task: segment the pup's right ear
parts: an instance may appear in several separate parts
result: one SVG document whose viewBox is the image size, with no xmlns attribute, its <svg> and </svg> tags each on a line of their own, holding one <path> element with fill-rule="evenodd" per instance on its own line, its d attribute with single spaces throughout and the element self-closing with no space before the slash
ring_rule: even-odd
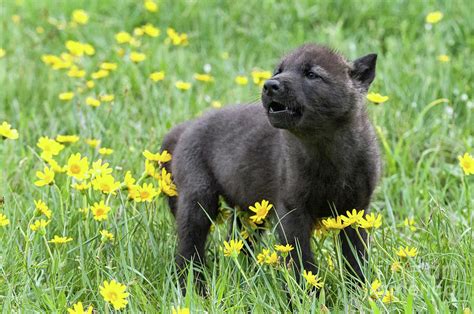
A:
<svg viewBox="0 0 474 314">
<path fill-rule="evenodd" d="M 377 54 L 369 54 L 353 61 L 353 67 L 350 72 L 351 77 L 356 81 L 367 91 L 369 87 L 373 81 L 375 77 Z"/>
</svg>

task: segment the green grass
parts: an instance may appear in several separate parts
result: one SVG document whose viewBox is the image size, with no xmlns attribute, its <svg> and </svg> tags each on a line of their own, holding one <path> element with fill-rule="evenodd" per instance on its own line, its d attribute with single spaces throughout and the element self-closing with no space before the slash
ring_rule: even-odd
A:
<svg viewBox="0 0 474 314">
<path fill-rule="evenodd" d="M 0 141 L 0 196 L 4 197 L 2 212 L 10 219 L 10 225 L 0 228 L 0 307 L 3 312 L 63 312 L 77 301 L 93 305 L 100 313 L 112 310 L 99 294 L 99 286 L 106 280 L 114 279 L 125 284 L 130 294 L 126 311 L 170 313 L 172 307 L 188 307 L 197 313 L 290 312 L 284 286 L 294 296 L 293 309 L 301 313 L 318 312 L 324 305 L 333 312 L 462 312 L 464 308 L 474 308 L 473 216 L 472 177 L 463 176 L 456 156 L 473 151 L 474 141 L 472 54 L 474 45 L 473 1 L 298 1 L 294 4 L 277 1 L 160 1 L 160 10 L 157 14 L 144 11 L 141 1 L 15 1 L 1 3 L 0 47 L 6 49 L 6 56 L 0 59 L 0 121 L 6 120 L 21 133 L 19 139 Z M 147 205 L 127 201 L 127 192 L 121 192 L 109 199 L 113 211 L 107 222 L 99 223 L 79 212 L 78 208 L 102 199 L 96 190 L 83 194 L 70 188 L 71 180 L 64 174 L 57 174 L 56 185 L 39 188 L 34 185 L 36 171 L 44 167 L 36 143 L 40 136 L 54 137 L 59 134 L 78 134 L 82 139 L 63 150 L 56 159 L 64 165 L 71 153 L 79 152 L 94 161 L 101 156 L 86 145 L 84 139 L 91 137 L 102 139 L 102 146 L 114 148 L 114 153 L 105 158 L 114 168 L 114 176 L 120 181 L 128 169 L 138 178 L 144 169 L 143 149 L 157 151 L 164 135 L 173 125 L 209 110 L 212 99 L 224 104 L 251 102 L 259 98 L 259 87 L 250 82 L 247 86 L 235 85 L 236 75 L 249 75 L 253 68 L 271 70 L 282 55 L 301 44 L 309 41 L 327 44 L 352 59 L 371 52 L 378 53 L 377 77 L 370 90 L 390 96 L 390 101 L 378 106 L 367 104 L 371 119 L 378 128 L 384 163 L 384 171 L 370 209 L 383 215 L 383 225 L 372 237 L 368 284 L 377 277 L 385 289 L 393 288 L 397 301 L 388 305 L 369 298 L 366 290 L 348 285 L 330 237 L 323 242 L 315 238 L 314 251 L 325 285 L 318 298 L 297 284 L 288 269 L 257 266 L 253 257 L 225 258 L 220 249 L 229 227 L 220 226 L 209 236 L 206 274 L 211 295 L 203 299 L 193 292 L 183 296 L 179 293 L 174 267 L 176 236 L 174 220 L 162 196 Z M 54 71 L 40 60 L 43 54 L 64 52 L 66 39 L 92 43 L 96 50 L 95 56 L 82 58 L 80 63 L 90 74 L 104 60 L 118 63 L 118 69 L 108 77 L 97 81 L 95 89 L 78 92 L 85 80 L 66 77 L 65 71 Z M 144 37 L 138 50 L 147 54 L 146 62 L 135 64 L 117 55 L 114 34 L 122 30 L 130 31 L 148 21 L 160 28 L 162 34 L 156 38 Z M 35 218 L 34 201 L 42 198 L 54 212 L 44 237 L 30 230 L 29 225 Z M 91 17 L 88 25 L 60 30 L 47 22 L 49 17 L 68 21 L 72 10 L 85 9 Z M 390 268 L 399 245 L 416 246 L 420 253 L 399 272 L 393 273 Z M 189 35 L 189 45 L 176 47 L 164 44 L 167 26 Z M 84 104 L 85 97 L 103 92 L 114 93 L 116 101 L 93 109 Z M 430 29 L 425 28 L 426 13 L 441 9 L 445 18 Z M 209 84 L 193 81 L 193 73 L 201 73 L 208 63 L 215 81 Z M 74 241 L 61 246 L 46 243 L 54 234 L 71 236 Z M 114 243 L 102 244 L 98 231 L 105 227 L 115 235 Z M 254 255 L 277 241 L 273 233 L 264 236 Z M 182 92 L 173 86 L 177 79 L 193 82 L 192 90 Z M 154 83 L 147 78 L 150 72 L 166 71 L 165 81 Z M 76 90 L 76 97 L 70 102 L 59 101 L 58 93 Z M 402 223 L 407 216 L 415 219 L 416 231 L 412 232 Z M 439 54 L 449 54 L 450 62 L 442 63 L 437 60 Z M 326 260 L 328 254 L 336 264 L 332 271 Z M 19 24 L 13 23 L 11 17 L 16 14 L 22 18 Z M 44 27 L 44 34 L 35 32 L 37 26 Z M 229 53 L 229 59 L 221 58 L 224 51 Z M 431 106 L 439 98 L 448 99 Z"/>
</svg>

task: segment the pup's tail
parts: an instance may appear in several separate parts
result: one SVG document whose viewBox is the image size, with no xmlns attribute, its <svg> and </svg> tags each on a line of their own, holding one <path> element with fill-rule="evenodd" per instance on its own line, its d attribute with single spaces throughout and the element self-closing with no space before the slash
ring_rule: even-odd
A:
<svg viewBox="0 0 474 314">
<path fill-rule="evenodd" d="M 174 151 L 177 144 L 182 134 L 187 127 L 187 123 L 184 123 L 177 125 L 170 130 L 164 137 L 160 152 L 166 150 L 173 156 L 170 162 L 164 164 L 163 166 L 168 173 L 172 173 L 172 166 L 174 158 Z M 176 195 L 172 197 L 168 197 L 169 206 L 174 216 L 176 216 L 177 199 Z"/>
</svg>

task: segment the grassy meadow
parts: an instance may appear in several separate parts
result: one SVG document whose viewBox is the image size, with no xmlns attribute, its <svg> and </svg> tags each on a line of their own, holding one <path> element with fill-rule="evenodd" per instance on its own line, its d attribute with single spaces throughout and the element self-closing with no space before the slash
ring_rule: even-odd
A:
<svg viewBox="0 0 474 314">
<path fill-rule="evenodd" d="M 0 128 L 0 273 L 0 310 L 4 313 L 65 313 L 79 302 L 100 312 L 196 313 L 342 313 L 346 312 L 471 313 L 474 309 L 473 176 L 464 171 L 457 156 L 474 153 L 474 41 L 473 2 L 468 0 L 438 1 L 279 1 L 273 0 L 251 1 L 124 1 L 8 0 L 0 2 L 0 123 L 5 121 L 18 131 L 18 137 L 4 125 Z M 146 161 L 143 151 L 158 152 L 163 137 L 173 125 L 230 104 L 254 102 L 259 99 L 261 78 L 269 74 L 281 56 L 305 42 L 318 42 L 336 49 L 351 59 L 373 52 L 378 54 L 377 75 L 370 91 L 389 97 L 383 104 L 366 103 L 377 132 L 385 165 L 369 211 L 382 215 L 382 226 L 371 231 L 370 253 L 366 282 L 353 286 L 344 268 L 332 231 L 315 233 L 313 245 L 323 287 L 316 293 L 309 281 L 296 282 L 292 269 L 282 263 L 282 253 L 277 253 L 272 263 L 258 263 L 258 255 L 266 248 L 272 254 L 278 241 L 270 227 L 249 255 L 225 256 L 223 248 L 233 218 L 226 215 L 234 209 L 225 208 L 209 237 L 205 273 L 209 294 L 205 299 L 192 290 L 183 296 L 178 288 L 174 259 L 177 238 L 174 221 L 164 196 L 173 192 L 173 185 L 159 169 L 156 161 Z M 399 249 L 408 247 L 413 256 L 402 257 Z M 232 239 L 242 240 L 243 235 L 234 229 Z M 114 290 L 105 286 L 113 280 L 120 284 Z M 289 307 L 286 289 L 293 298 Z"/>
</svg>

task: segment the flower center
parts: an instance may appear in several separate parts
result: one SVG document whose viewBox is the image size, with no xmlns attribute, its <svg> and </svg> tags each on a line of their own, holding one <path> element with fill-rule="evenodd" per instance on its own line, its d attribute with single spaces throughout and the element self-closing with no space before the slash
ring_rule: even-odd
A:
<svg viewBox="0 0 474 314">
<path fill-rule="evenodd" d="M 140 198 L 145 199 L 149 197 L 150 195 L 151 194 L 147 191 L 141 191 L 140 194 Z"/>
<path fill-rule="evenodd" d="M 112 300 L 117 300 L 117 294 L 115 292 L 111 291 L 108 293 L 108 296 L 111 301 Z"/>
<path fill-rule="evenodd" d="M 74 164 L 70 166 L 70 169 L 71 173 L 76 174 L 80 173 L 81 169 L 80 165 L 76 164 Z"/>
</svg>

